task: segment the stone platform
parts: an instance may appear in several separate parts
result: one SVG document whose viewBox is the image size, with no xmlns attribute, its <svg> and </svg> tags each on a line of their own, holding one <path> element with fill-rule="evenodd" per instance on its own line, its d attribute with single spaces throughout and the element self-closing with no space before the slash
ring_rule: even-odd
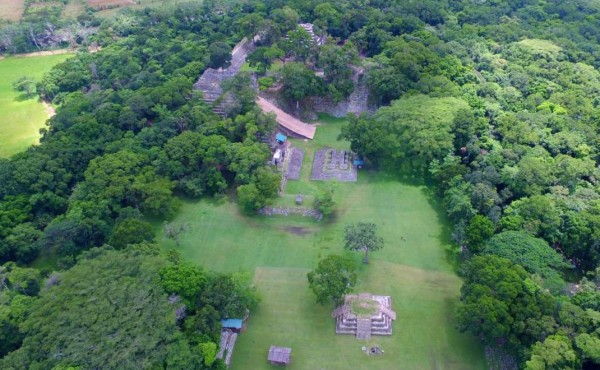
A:
<svg viewBox="0 0 600 370">
<path fill-rule="evenodd" d="M 383 335 L 387 336 L 392 334 L 392 323 L 396 318 L 396 314 L 391 308 L 391 296 L 386 296 L 374 295 L 367 293 L 362 293 L 357 295 L 346 295 L 344 304 L 333 311 L 332 316 L 336 321 L 336 334 L 343 334 L 354 335 L 359 339 L 370 339 L 372 335 Z"/>
</svg>

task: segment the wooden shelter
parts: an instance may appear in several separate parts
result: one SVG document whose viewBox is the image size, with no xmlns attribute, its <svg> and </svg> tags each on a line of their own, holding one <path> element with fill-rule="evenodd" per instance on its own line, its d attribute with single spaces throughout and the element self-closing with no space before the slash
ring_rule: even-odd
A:
<svg viewBox="0 0 600 370">
<path fill-rule="evenodd" d="M 240 319 L 223 319 L 225 320 L 221 320 L 221 325 L 223 329 L 228 329 L 236 333 L 241 333 L 239 332 L 245 331 L 245 325 L 244 320 Z"/>
<path fill-rule="evenodd" d="M 276 120 L 279 125 L 283 133 L 297 137 L 309 139 L 313 140 L 316 129 L 315 125 L 308 124 L 294 117 L 275 106 L 274 104 L 261 97 L 257 97 L 257 104 L 265 114 L 266 113 L 274 112 L 276 116 Z"/>
<path fill-rule="evenodd" d="M 268 361 L 273 365 L 284 365 L 284 366 L 289 364 L 291 360 L 291 348 L 285 347 L 271 346 L 268 353 Z"/>
</svg>

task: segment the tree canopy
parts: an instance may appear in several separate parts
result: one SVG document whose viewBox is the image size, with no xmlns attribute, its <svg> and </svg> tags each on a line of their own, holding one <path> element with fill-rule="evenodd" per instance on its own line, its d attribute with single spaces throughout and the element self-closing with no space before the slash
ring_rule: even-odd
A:
<svg viewBox="0 0 600 370">
<path fill-rule="evenodd" d="M 357 222 L 359 223 L 346 225 L 344 237 L 344 248 L 353 251 L 364 251 L 365 253 L 364 263 L 368 264 L 369 261 L 368 256 L 369 251 L 376 251 L 381 249 L 384 245 L 383 238 L 377 235 L 377 225 L 373 223 Z"/>
<path fill-rule="evenodd" d="M 338 304 L 342 302 L 344 296 L 351 292 L 357 281 L 357 275 L 354 261 L 348 257 L 337 255 L 330 255 L 319 261 L 317 268 L 307 274 L 309 286 L 315 295 L 318 303 L 323 304 L 331 303 Z"/>
</svg>

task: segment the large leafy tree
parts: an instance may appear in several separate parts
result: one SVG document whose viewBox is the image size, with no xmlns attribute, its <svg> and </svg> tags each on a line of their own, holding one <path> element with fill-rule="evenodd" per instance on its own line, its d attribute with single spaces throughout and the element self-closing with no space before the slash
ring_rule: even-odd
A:
<svg viewBox="0 0 600 370">
<path fill-rule="evenodd" d="M 322 80 L 314 74 L 314 72 L 307 68 L 304 64 L 297 62 L 293 62 L 287 64 L 283 69 L 283 83 L 284 87 L 283 92 L 285 97 L 291 100 L 298 101 L 308 96 L 319 95 L 323 91 Z"/>
<path fill-rule="evenodd" d="M 113 212 L 118 212 L 122 207 L 130 206 L 152 214 L 163 215 L 173 214 L 177 203 L 172 195 L 172 190 L 175 184 L 171 181 L 156 174 L 155 168 L 149 165 L 149 158 L 145 155 L 123 150 L 115 153 L 96 158 L 90 164 L 85 174 L 85 180 L 75 192 L 74 198 L 99 203 L 106 202 Z"/>
<path fill-rule="evenodd" d="M 493 254 L 508 259 L 514 263 L 521 265 L 530 272 L 538 274 L 545 279 L 548 286 L 555 289 L 560 289 L 562 286 L 562 280 L 558 271 L 570 267 L 564 260 L 562 256 L 549 246 L 545 240 L 534 237 L 527 233 L 520 231 L 506 231 L 493 236 L 482 249 L 482 254 Z"/>
<path fill-rule="evenodd" d="M 572 347 L 570 338 L 558 334 L 547 337 L 543 342 L 537 342 L 532 348 L 532 354 L 530 360 L 526 362 L 525 370 L 531 370 L 559 369 L 570 370 L 579 369 L 581 364 L 577 354 Z"/>
<path fill-rule="evenodd" d="M 328 216 L 333 213 L 336 203 L 333 197 L 334 194 L 333 187 L 329 187 L 319 191 L 316 196 L 314 202 L 314 207 L 324 216 Z"/>
<path fill-rule="evenodd" d="M 227 183 L 220 169 L 225 167 L 229 164 L 230 158 L 231 145 L 225 137 L 218 135 L 202 135 L 197 132 L 187 131 L 167 141 L 157 161 L 159 171 L 177 182 L 177 187 L 185 193 L 194 196 L 198 196 L 206 193 L 211 194 L 222 191 L 226 188 Z"/>
<path fill-rule="evenodd" d="M 592 361 L 597 364 L 600 363 L 600 338 L 597 334 L 595 335 L 591 335 L 587 333 L 579 334 L 575 339 L 576 347 L 580 350 L 584 359 L 588 359 Z"/>
<path fill-rule="evenodd" d="M 39 271 L 34 269 L 17 267 L 12 261 L 0 267 L 0 284 L 2 288 L 0 292 L 0 357 L 3 357 L 10 352 L 19 348 L 25 336 L 25 334 L 20 327 L 30 314 L 32 307 L 39 289 L 41 277 Z"/>
<path fill-rule="evenodd" d="M 108 242 L 112 246 L 118 249 L 123 249 L 129 245 L 134 244 L 138 244 L 146 242 L 153 242 L 155 232 L 151 224 L 137 218 L 127 218 L 120 221 L 115 225 Z"/>
<path fill-rule="evenodd" d="M 304 28 L 298 26 L 297 28 L 288 32 L 285 39 L 281 40 L 278 45 L 285 54 L 286 57 L 294 57 L 295 60 L 300 61 L 306 61 L 312 54 L 312 50 L 315 46 L 311 36 Z"/>
<path fill-rule="evenodd" d="M 344 248 L 353 251 L 364 251 L 365 253 L 364 263 L 368 265 L 369 261 L 368 255 L 369 251 L 376 251 L 381 249 L 384 245 L 383 238 L 377 235 L 377 224 L 372 223 L 359 222 L 355 224 L 346 225 L 344 237 Z"/>
<path fill-rule="evenodd" d="M 233 274 L 227 274 L 219 273 L 210 275 L 206 283 L 206 289 L 201 290 L 198 301 L 205 305 L 209 305 L 215 309 L 219 314 L 221 318 L 242 318 L 246 315 L 248 310 L 255 308 L 259 302 L 259 299 L 255 292 L 255 287 L 249 274 L 241 272 Z"/>
<path fill-rule="evenodd" d="M 59 365 L 73 365 L 89 368 L 137 369 L 162 367 L 165 360 L 171 358 L 178 347 L 185 345 L 175 323 L 175 306 L 169 303 L 165 292 L 157 282 L 159 269 L 166 264 L 162 258 L 138 253 L 93 250 L 74 267 L 60 275 L 60 283 L 43 292 L 32 308 L 30 315 L 23 324 L 26 335 L 22 347 L 2 360 L 1 368 L 52 368 Z M 188 350 L 187 366 L 195 366 L 194 355 Z"/>
<path fill-rule="evenodd" d="M 422 175 L 433 160 L 441 160 L 453 151 L 453 142 L 454 136 L 452 132 L 454 114 L 461 109 L 468 109 L 466 102 L 455 98 L 433 98 L 423 95 L 417 95 L 395 101 L 391 106 L 379 109 L 373 118 L 362 117 L 351 119 L 349 124 L 342 129 L 341 137 L 350 141 L 352 150 L 374 162 L 397 171 L 414 172 Z"/>
<path fill-rule="evenodd" d="M 22 263 L 27 263 L 33 261 L 37 255 L 39 250 L 39 246 L 36 242 L 42 235 L 43 233 L 35 228 L 31 223 L 22 223 L 11 230 L 10 234 L 6 236 L 4 242 L 0 242 L 0 252 L 4 260 L 16 260 Z"/>
<path fill-rule="evenodd" d="M 354 88 L 354 83 L 352 80 L 352 71 L 350 64 L 355 61 L 358 57 L 355 46 L 350 41 L 343 46 L 328 44 L 324 45 L 320 48 L 318 56 L 318 65 L 323 68 L 326 81 L 329 82 L 328 87 L 330 93 L 334 99 L 334 101 L 338 101 L 345 97 L 348 97 L 352 92 Z"/>
<path fill-rule="evenodd" d="M 28 98 L 32 97 L 33 94 L 35 90 L 35 82 L 29 77 L 25 76 L 20 78 L 13 82 L 12 87 L 13 85 L 13 89 L 19 92 L 24 92 Z"/>
<path fill-rule="evenodd" d="M 533 328 L 550 319 L 554 307 L 552 298 L 535 286 L 528 273 L 520 266 L 506 259 L 492 255 L 475 257 L 464 265 L 461 274 L 464 279 L 464 284 L 461 289 L 461 303 L 457 309 L 457 320 L 462 331 L 469 331 L 490 345 L 500 345 L 512 350 L 517 350 L 528 347 L 534 340 L 529 333 Z"/>
<path fill-rule="evenodd" d="M 309 286 L 315 295 L 318 303 L 325 305 L 329 303 L 339 304 L 345 295 L 351 292 L 357 281 L 356 267 L 354 261 L 349 257 L 337 255 L 330 255 L 319 261 L 317 268 L 307 274 Z"/>
<path fill-rule="evenodd" d="M 257 48 L 254 52 L 248 56 L 248 62 L 251 67 L 257 67 L 260 74 L 265 74 L 271 66 L 276 59 L 284 58 L 285 52 L 278 47 L 274 46 L 268 47 L 262 46 Z"/>
<path fill-rule="evenodd" d="M 242 209 L 246 213 L 251 214 L 263 207 L 271 203 L 278 193 L 280 182 L 280 176 L 268 169 L 262 169 L 262 168 L 258 170 L 250 183 L 242 185 L 237 188 L 238 201 Z"/>
<path fill-rule="evenodd" d="M 495 230 L 495 226 L 492 221 L 488 218 L 484 216 L 480 215 L 475 215 L 470 221 L 466 229 L 466 235 L 467 241 L 469 248 L 472 252 L 478 252 L 482 246 L 489 238 L 493 236 Z"/>
<path fill-rule="evenodd" d="M 219 41 L 214 43 L 209 46 L 209 66 L 216 69 L 219 68 L 225 68 L 229 66 L 231 62 L 232 54 L 231 56 L 232 48 L 228 44 Z"/>
<path fill-rule="evenodd" d="M 171 294 L 176 294 L 183 298 L 188 305 L 188 306 L 193 307 L 198 294 L 202 291 L 206 284 L 207 277 L 205 273 L 198 267 L 188 263 L 181 263 L 165 267 L 160 270 L 161 281 L 166 291 Z"/>
</svg>

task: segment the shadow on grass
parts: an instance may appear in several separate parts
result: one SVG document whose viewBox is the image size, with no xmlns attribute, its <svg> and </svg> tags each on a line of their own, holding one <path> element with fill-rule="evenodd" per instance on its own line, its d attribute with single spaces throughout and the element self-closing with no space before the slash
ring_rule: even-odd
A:
<svg viewBox="0 0 600 370">
<path fill-rule="evenodd" d="M 17 95 L 13 100 L 16 102 L 22 102 L 34 99 L 37 96 L 34 94 L 29 95 L 24 93 L 23 94 Z"/>
<path fill-rule="evenodd" d="M 438 223 L 442 226 L 438 238 L 440 244 L 445 246 L 444 250 L 447 262 L 451 265 L 454 271 L 458 273 L 461 261 L 460 248 L 452 239 L 452 225 L 446 214 L 446 212 L 443 206 L 443 201 L 439 195 L 434 185 L 429 185 L 421 189 L 429 204 L 434 210 L 437 216 Z"/>
<path fill-rule="evenodd" d="M 460 253 L 460 249 L 452 239 L 452 226 L 450 220 L 446 217 L 446 212 L 443 206 L 443 201 L 438 192 L 434 182 L 432 180 L 412 174 L 398 173 L 382 170 L 368 170 L 368 176 L 365 181 L 372 183 L 379 183 L 393 181 L 406 185 L 420 188 L 428 203 L 435 212 L 437 217 L 436 221 L 441 226 L 441 230 L 437 238 L 444 249 L 446 260 L 452 267 L 454 272 L 458 272 L 461 260 Z"/>
</svg>

